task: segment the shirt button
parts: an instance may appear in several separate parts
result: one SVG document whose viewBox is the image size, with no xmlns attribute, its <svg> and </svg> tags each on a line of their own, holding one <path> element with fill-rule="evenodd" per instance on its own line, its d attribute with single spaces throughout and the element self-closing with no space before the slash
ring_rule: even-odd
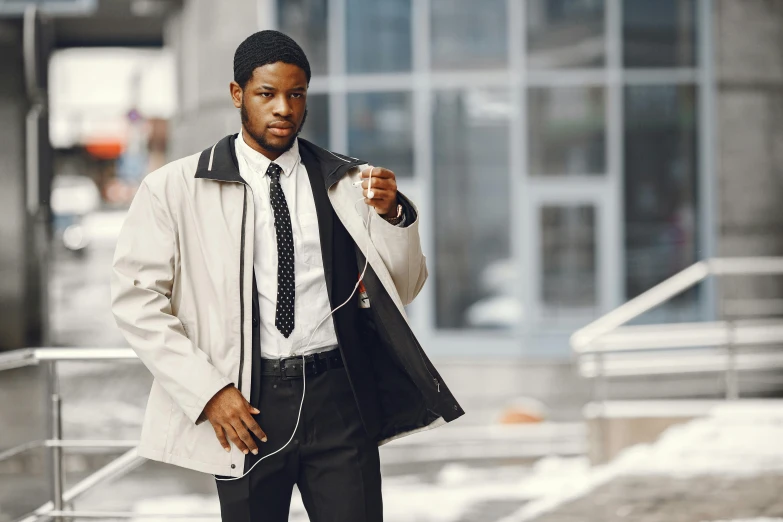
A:
<svg viewBox="0 0 783 522">
<path fill-rule="evenodd" d="M 235 464 L 231 464 L 231 468 L 234 469 L 236 467 Z"/>
</svg>

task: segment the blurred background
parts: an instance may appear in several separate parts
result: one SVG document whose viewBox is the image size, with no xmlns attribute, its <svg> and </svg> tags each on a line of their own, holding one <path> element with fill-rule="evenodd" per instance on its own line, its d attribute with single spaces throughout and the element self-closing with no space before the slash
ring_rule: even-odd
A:
<svg viewBox="0 0 783 522">
<path fill-rule="evenodd" d="M 782 517 L 783 456 L 778 455 L 783 428 L 783 263 L 783 142 L 783 3 L 778 0 L 12 0 L 0 0 L 0 521 L 51 517 L 51 510 L 77 510 L 79 518 L 167 518 L 179 512 L 219 517 L 213 477 L 135 458 L 133 454 L 151 381 L 149 371 L 128 355 L 109 308 L 110 259 L 127 208 L 144 176 L 169 161 L 203 150 L 241 125 L 228 90 L 235 48 L 250 33 L 271 27 L 289 34 L 304 48 L 313 70 L 303 138 L 395 171 L 400 189 L 418 204 L 430 280 L 408 311 L 416 334 L 468 414 L 444 428 L 396 441 L 382 449 L 386 519 L 393 521 L 717 521 Z M 307 520 L 300 502 L 295 499 L 290 520 Z"/>
</svg>

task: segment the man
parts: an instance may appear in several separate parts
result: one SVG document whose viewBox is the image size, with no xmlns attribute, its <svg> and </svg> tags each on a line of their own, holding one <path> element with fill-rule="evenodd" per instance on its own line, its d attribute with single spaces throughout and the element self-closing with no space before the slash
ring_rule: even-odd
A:
<svg viewBox="0 0 783 522">
<path fill-rule="evenodd" d="M 464 413 L 424 353 L 409 326 L 404 308 L 419 292 L 428 274 L 418 232 L 417 207 L 397 190 L 394 172 L 344 155 L 333 153 L 298 137 L 305 120 L 310 66 L 300 46 L 278 31 L 262 31 L 248 37 L 236 50 L 231 96 L 241 115 L 241 130 L 200 153 L 173 162 L 148 175 L 141 184 L 118 239 L 112 274 L 112 310 L 122 332 L 154 377 L 138 449 L 138 455 L 215 475 L 223 520 L 287 521 L 293 484 L 297 484 L 311 521 L 382 521 L 379 444 L 456 419 Z M 368 261 L 359 291 L 353 292 Z"/>
</svg>

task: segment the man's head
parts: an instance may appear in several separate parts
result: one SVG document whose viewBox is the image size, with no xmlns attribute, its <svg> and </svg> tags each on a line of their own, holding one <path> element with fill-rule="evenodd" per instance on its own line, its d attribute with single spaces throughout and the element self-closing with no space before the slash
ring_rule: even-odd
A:
<svg viewBox="0 0 783 522">
<path fill-rule="evenodd" d="M 251 146 L 273 160 L 291 147 L 306 119 L 306 96 L 311 74 L 309 63 L 303 51 L 293 39 L 278 31 L 264 30 L 251 35 L 238 46 L 234 58 L 234 80 L 230 86 L 234 106 L 240 109 L 244 133 Z"/>
</svg>

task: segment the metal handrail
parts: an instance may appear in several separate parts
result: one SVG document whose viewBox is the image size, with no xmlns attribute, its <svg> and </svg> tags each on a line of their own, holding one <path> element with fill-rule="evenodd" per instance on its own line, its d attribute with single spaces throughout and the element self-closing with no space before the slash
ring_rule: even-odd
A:
<svg viewBox="0 0 783 522">
<path fill-rule="evenodd" d="M 714 258 L 698 262 L 666 280 L 575 332 L 570 339 L 572 350 L 579 359 L 589 355 L 595 359 L 590 376 L 600 381 L 608 375 L 605 356 L 610 353 L 718 347 L 725 348 L 726 398 L 737 398 L 739 394 L 736 371 L 759 367 L 751 362 L 743 365 L 738 365 L 735 347 L 739 345 L 759 345 L 783 343 L 783 320 L 729 320 L 701 323 L 688 323 L 633 326 L 624 326 L 629 322 L 712 276 L 727 276 L 772 275 L 783 274 L 783 257 L 740 257 L 736 258 Z M 768 367 L 783 368 L 783 360 L 779 357 L 767 357 Z M 633 375 L 641 375 L 645 372 L 641 369 Z M 628 375 L 627 370 L 618 374 Z M 715 358 L 722 357 L 716 353 Z"/>
<path fill-rule="evenodd" d="M 591 344 L 597 339 L 662 304 L 677 295 L 691 288 L 711 276 L 740 275 L 768 275 L 783 274 L 783 257 L 740 257 L 736 258 L 715 258 L 698 262 L 685 269 L 575 332 L 571 337 L 571 347 L 577 354 L 589 353 Z"/>
<path fill-rule="evenodd" d="M 47 503 L 21 518 L 20 521 L 34 522 L 40 518 L 127 518 L 140 515 L 131 513 L 65 511 L 63 507 L 90 489 L 105 481 L 129 472 L 143 463 L 144 459 L 137 456 L 136 449 L 138 441 L 130 440 L 79 439 L 71 440 L 62 438 L 62 401 L 59 391 L 59 382 L 56 363 L 63 361 L 132 360 L 138 360 L 136 353 L 129 348 L 96 347 L 92 348 L 42 347 L 22 349 L 0 354 L 0 372 L 23 367 L 43 364 L 47 365 L 46 378 L 51 400 L 50 405 L 51 431 L 48 439 L 29 441 L 0 452 L 0 462 L 34 449 L 42 447 L 50 448 L 52 472 L 51 483 L 53 498 Z M 62 449 L 67 447 L 128 449 L 128 451 L 66 491 L 64 487 L 64 477 Z M 198 514 L 166 514 L 172 517 L 183 516 L 198 517 Z"/>
<path fill-rule="evenodd" d="M 709 262 L 701 261 L 684 270 L 650 289 L 572 334 L 570 341 L 573 350 L 579 354 L 589 351 L 590 345 L 598 338 L 663 303 L 705 279 L 709 273 Z"/>
<path fill-rule="evenodd" d="M 70 503 L 94 487 L 106 481 L 128 473 L 142 464 L 144 460 L 137 455 L 135 447 L 133 448 L 78 483 L 64 493 L 61 502 Z M 68 511 L 64 515 L 61 509 L 55 509 L 55 500 L 46 503 L 30 513 L 20 518 L 15 522 L 37 522 L 39 518 L 77 518 L 81 513 L 77 511 Z"/>
<path fill-rule="evenodd" d="M 636 318 L 711 277 L 783 274 L 783 257 L 741 257 L 736 258 L 715 258 L 699 261 L 575 332 L 570 339 L 572 349 L 577 359 L 582 376 L 593 379 L 592 401 L 594 438 L 598 444 L 594 449 L 600 462 L 605 457 L 608 432 L 604 424 L 608 396 L 607 379 L 608 375 L 629 377 L 716 371 L 724 373 L 725 399 L 739 399 L 738 371 L 783 368 L 783 353 L 756 354 L 737 353 L 736 345 L 766 345 L 783 343 L 783 321 L 723 320 L 711 322 L 627 326 L 628 322 Z M 643 357 L 664 351 L 689 350 L 691 353 L 667 358 L 653 365 Z M 606 358 L 614 353 L 625 353 L 624 358 Z M 758 314 L 760 307 L 754 306 L 754 315 Z M 780 310 L 780 300 L 776 300 L 775 307 Z"/>
<path fill-rule="evenodd" d="M 695 323 L 683 323 L 660 325 L 629 326 L 619 327 L 595 339 L 583 354 L 603 352 L 666 350 L 685 348 L 698 348 L 714 346 L 724 346 L 730 342 L 739 345 L 763 345 L 776 344 L 783 341 L 783 320 L 738 320 Z"/>
</svg>

